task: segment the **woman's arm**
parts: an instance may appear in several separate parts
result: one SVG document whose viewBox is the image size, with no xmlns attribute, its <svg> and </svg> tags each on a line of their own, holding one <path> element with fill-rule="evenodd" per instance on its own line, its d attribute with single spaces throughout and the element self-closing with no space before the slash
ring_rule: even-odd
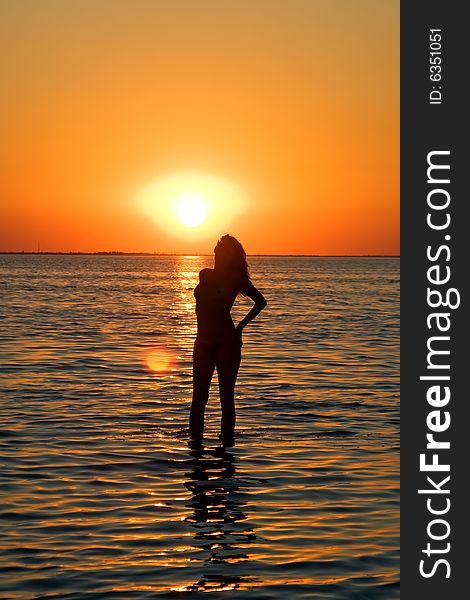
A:
<svg viewBox="0 0 470 600">
<path fill-rule="evenodd" d="M 254 301 L 254 305 L 247 314 L 238 324 L 236 327 L 237 332 L 241 333 L 245 326 L 250 322 L 266 307 L 267 303 L 265 298 L 257 288 L 255 288 L 251 283 L 245 287 L 241 290 L 244 294 Z"/>
</svg>

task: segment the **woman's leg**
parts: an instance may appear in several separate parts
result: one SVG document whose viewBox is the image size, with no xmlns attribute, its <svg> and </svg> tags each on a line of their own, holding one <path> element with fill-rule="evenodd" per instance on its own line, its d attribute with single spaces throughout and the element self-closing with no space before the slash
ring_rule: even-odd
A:
<svg viewBox="0 0 470 600">
<path fill-rule="evenodd" d="M 204 412 L 209 396 L 210 385 L 215 366 L 215 354 L 213 349 L 209 346 L 195 342 L 193 353 L 193 395 L 190 413 L 190 436 L 197 440 L 202 439 L 204 424 Z"/>
<path fill-rule="evenodd" d="M 220 399 L 222 412 L 221 427 L 221 437 L 223 441 L 229 441 L 233 439 L 236 418 L 235 411 L 235 399 L 234 401 L 236 379 L 241 359 L 241 344 L 237 341 L 232 342 L 225 342 L 219 345 L 216 357 L 216 364 L 219 383 Z"/>
</svg>

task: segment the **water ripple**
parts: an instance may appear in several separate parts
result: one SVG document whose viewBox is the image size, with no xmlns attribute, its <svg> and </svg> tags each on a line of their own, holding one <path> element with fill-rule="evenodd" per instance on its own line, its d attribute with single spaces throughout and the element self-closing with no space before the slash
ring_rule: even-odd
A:
<svg viewBox="0 0 470 600">
<path fill-rule="evenodd" d="M 188 447 L 187 422 L 191 393 L 191 354 L 195 331 L 193 290 L 200 269 L 210 265 L 210 257 L 0 256 L 3 324 L 0 340 L 2 392 L 0 441 L 2 505 L 0 516 L 0 594 L 12 599 L 27 598 L 176 598 L 209 591 L 217 598 L 234 591 L 258 600 L 280 597 L 317 600 L 361 598 L 390 600 L 398 597 L 398 521 L 399 379 L 398 259 L 252 258 L 254 279 L 268 299 L 268 308 L 247 330 L 237 392 L 238 417 L 236 446 L 227 449 L 216 443 L 220 418 L 215 383 L 207 414 L 207 437 L 202 448 Z M 250 306 L 241 298 L 233 309 L 235 321 Z"/>
</svg>

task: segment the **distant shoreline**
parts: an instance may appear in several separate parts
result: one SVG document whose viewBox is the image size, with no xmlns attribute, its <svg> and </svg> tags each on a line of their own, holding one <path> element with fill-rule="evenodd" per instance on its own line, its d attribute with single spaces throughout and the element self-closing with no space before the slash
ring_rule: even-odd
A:
<svg viewBox="0 0 470 600">
<path fill-rule="evenodd" d="M 122 252 L 118 251 L 100 252 L 73 252 L 21 251 L 0 251 L 0 255 L 37 255 L 41 256 L 48 255 L 98 256 L 212 256 L 213 254 L 164 253 L 138 252 Z M 308 257 L 331 258 L 400 258 L 400 255 L 382 255 L 378 254 L 364 255 L 331 255 L 309 254 L 250 254 L 247 256 L 258 257 Z"/>
</svg>

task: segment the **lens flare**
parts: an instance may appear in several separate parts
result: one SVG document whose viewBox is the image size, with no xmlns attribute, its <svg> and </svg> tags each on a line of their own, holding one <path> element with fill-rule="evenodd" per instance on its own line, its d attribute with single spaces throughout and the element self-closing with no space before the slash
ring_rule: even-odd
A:
<svg viewBox="0 0 470 600">
<path fill-rule="evenodd" d="M 175 358 L 173 354 L 167 348 L 151 348 L 144 352 L 144 362 L 149 372 L 161 375 L 169 373 L 174 364 Z"/>
</svg>

